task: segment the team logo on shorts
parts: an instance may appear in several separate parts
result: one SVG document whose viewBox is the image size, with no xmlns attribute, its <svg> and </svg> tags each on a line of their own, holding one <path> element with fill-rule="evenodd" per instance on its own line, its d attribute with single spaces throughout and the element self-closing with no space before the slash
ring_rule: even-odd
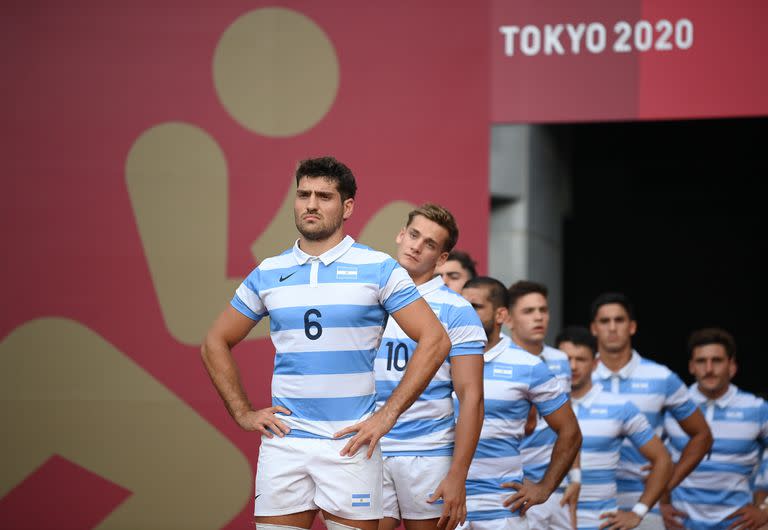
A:
<svg viewBox="0 0 768 530">
<path fill-rule="evenodd" d="M 371 493 L 354 493 L 351 495 L 352 499 L 352 507 L 371 507 Z"/>
<path fill-rule="evenodd" d="M 358 276 L 358 267 L 341 266 L 337 266 L 336 275 L 337 280 L 341 279 L 350 280 L 356 280 Z"/>
</svg>

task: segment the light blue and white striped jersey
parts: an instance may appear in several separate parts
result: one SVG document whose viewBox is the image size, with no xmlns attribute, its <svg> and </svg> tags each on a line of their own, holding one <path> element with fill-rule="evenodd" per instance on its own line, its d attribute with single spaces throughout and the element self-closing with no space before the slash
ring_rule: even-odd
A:
<svg viewBox="0 0 768 530">
<path fill-rule="evenodd" d="M 702 394 L 695 383 L 688 390 L 692 399 L 701 409 L 713 434 L 714 441 L 711 451 L 698 465 L 672 492 L 672 504 L 689 515 L 685 527 L 696 530 L 727 528 L 733 521 L 723 521 L 726 517 L 739 508 L 752 502 L 751 474 L 759 464 L 763 449 L 768 446 L 768 404 L 764 400 L 731 385 L 724 395 L 713 401 Z M 689 438 L 672 417 L 667 417 L 664 422 L 668 438 L 667 443 L 673 461 L 677 461 Z"/>
<path fill-rule="evenodd" d="M 524 434 L 524 428 L 532 402 L 542 416 L 546 416 L 554 412 L 567 403 L 568 399 L 559 382 L 541 359 L 513 345 L 507 337 L 502 337 L 501 342 L 484 354 L 484 396 L 485 416 L 479 442 L 469 470 L 466 484 L 468 520 L 489 520 L 519 517 L 519 512 L 512 512 L 503 506 L 503 500 L 513 494 L 514 490 L 500 488 L 502 482 L 523 482 L 523 464 L 519 446 Z"/>
<path fill-rule="evenodd" d="M 293 413 L 279 417 L 291 430 L 289 436 L 331 438 L 334 433 L 371 415 L 375 406 L 375 388 L 374 361 L 388 313 L 396 312 L 419 298 L 419 294 L 407 272 L 390 256 L 356 243 L 347 235 L 338 245 L 317 257 L 306 254 L 296 245 L 280 255 L 264 260 L 239 286 L 230 304 L 255 322 L 268 315 L 270 319 L 271 338 L 276 350 L 272 387 L 272 404 L 284 406 Z"/>
<path fill-rule="evenodd" d="M 525 478 L 537 482 L 542 479 L 550 461 L 552 452 L 557 435 L 539 414 L 534 432 L 522 440 L 521 449 L 524 466 Z M 567 354 L 555 348 L 545 345 L 540 356 L 561 384 L 562 391 L 569 395 L 571 390 L 571 372 L 569 360 Z"/>
<path fill-rule="evenodd" d="M 431 307 L 448 333 L 452 346 L 449 354 L 424 392 L 398 419 L 391 431 L 380 441 L 383 456 L 425 456 L 452 455 L 454 444 L 454 410 L 450 358 L 463 355 L 482 355 L 487 339 L 481 322 L 475 310 L 468 301 L 445 285 L 441 277 L 438 276 L 418 287 L 418 291 Z M 416 342 L 409 338 L 394 320 L 390 319 L 387 323 L 375 363 L 377 407 L 381 407 L 402 379 L 410 356 L 416 347 Z"/>
<path fill-rule="evenodd" d="M 689 397 L 687 389 L 679 377 L 665 366 L 644 358 L 633 350 L 630 362 L 615 373 L 611 371 L 601 362 L 593 373 L 592 381 L 601 384 L 604 391 L 620 395 L 629 400 L 644 414 L 657 435 L 661 437 L 663 430 L 664 412 L 669 411 L 679 422 L 695 412 L 696 407 Z M 644 481 L 648 472 L 641 470 L 648 462 L 630 442 L 625 440 L 621 450 L 621 457 L 617 478 L 619 507 L 624 510 L 630 510 L 638 501 L 644 489 Z M 658 514 L 658 505 L 652 509 Z"/>
<path fill-rule="evenodd" d="M 577 521 L 579 530 L 596 530 L 605 522 L 599 518 L 601 514 L 614 511 L 618 508 L 616 478 L 622 442 L 627 439 L 638 449 L 653 438 L 654 432 L 647 420 L 634 404 L 619 396 L 604 392 L 600 383 L 595 383 L 589 392 L 580 398 L 572 398 L 572 404 L 579 423 L 583 438 L 581 449 L 582 484 L 577 509 Z"/>
</svg>

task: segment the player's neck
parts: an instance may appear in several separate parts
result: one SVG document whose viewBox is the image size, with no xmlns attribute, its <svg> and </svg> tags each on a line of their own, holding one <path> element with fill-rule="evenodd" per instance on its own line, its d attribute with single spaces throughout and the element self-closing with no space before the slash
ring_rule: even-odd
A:
<svg viewBox="0 0 768 530">
<path fill-rule="evenodd" d="M 525 350 L 534 355 L 539 356 L 543 353 L 544 346 L 543 342 L 535 341 L 526 341 L 519 337 L 512 331 L 511 337 L 514 343 Z"/>
<path fill-rule="evenodd" d="M 631 345 L 626 348 L 616 352 L 611 352 L 600 350 L 600 360 L 610 371 L 617 372 L 620 370 L 630 362 L 632 358 L 632 350 Z"/>
<path fill-rule="evenodd" d="M 494 328 L 493 333 L 492 331 L 491 336 L 488 340 L 485 348 L 485 352 L 490 350 L 497 345 L 498 345 L 501 340 L 501 330 L 499 326 L 498 328 Z"/>
<path fill-rule="evenodd" d="M 418 286 L 426 283 L 434 278 L 436 274 L 434 269 L 431 270 L 420 275 L 415 275 L 409 271 L 409 274 L 415 285 Z"/>
<path fill-rule="evenodd" d="M 709 400 L 713 401 L 718 399 L 725 395 L 729 389 L 730 385 L 728 385 L 721 389 L 713 391 L 709 391 L 704 389 L 699 385 L 697 385 L 698 390 L 703 395 Z"/>
<path fill-rule="evenodd" d="M 345 237 L 343 231 L 339 230 L 327 238 L 322 240 L 310 240 L 302 236 L 299 239 L 299 248 L 304 252 L 312 256 L 319 256 L 338 245 Z"/>
<path fill-rule="evenodd" d="M 590 379 L 586 383 L 578 388 L 572 387 L 571 392 L 571 397 L 577 399 L 581 398 L 587 394 L 592 388 L 592 383 Z"/>
</svg>

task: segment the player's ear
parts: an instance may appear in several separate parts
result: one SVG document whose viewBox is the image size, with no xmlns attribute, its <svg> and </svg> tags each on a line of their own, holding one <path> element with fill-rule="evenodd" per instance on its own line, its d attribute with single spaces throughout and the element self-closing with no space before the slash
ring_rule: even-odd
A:
<svg viewBox="0 0 768 530">
<path fill-rule="evenodd" d="M 349 198 L 343 201 L 343 219 L 346 220 L 351 216 L 354 209 L 354 198 Z"/>
</svg>

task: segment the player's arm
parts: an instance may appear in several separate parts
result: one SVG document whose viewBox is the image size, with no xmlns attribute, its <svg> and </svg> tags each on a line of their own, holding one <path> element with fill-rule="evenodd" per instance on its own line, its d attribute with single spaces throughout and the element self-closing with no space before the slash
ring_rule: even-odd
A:
<svg viewBox="0 0 768 530">
<path fill-rule="evenodd" d="M 271 407 L 258 411 L 254 411 L 242 386 L 237 366 L 232 356 L 232 348 L 245 338 L 256 322 L 229 305 L 213 323 L 204 340 L 201 349 L 202 359 L 212 381 L 231 416 L 242 428 L 252 431 L 259 431 L 271 438 L 272 431 L 280 436 L 288 432 L 288 428 L 275 416 L 273 412 L 291 413 L 282 407 Z"/>
<path fill-rule="evenodd" d="M 417 345 L 409 361 L 402 379 L 383 406 L 372 416 L 364 421 L 344 429 L 335 434 L 337 438 L 356 431 L 342 451 L 341 455 L 354 454 L 361 445 L 369 444 L 368 457 L 372 456 L 377 441 L 393 427 L 397 419 L 422 393 L 446 358 L 451 346 L 450 340 L 443 326 L 429 306 L 423 299 L 419 298 L 391 315 L 400 327 Z"/>
<path fill-rule="evenodd" d="M 539 483 L 525 481 L 521 487 L 513 484 L 502 484 L 502 486 L 517 489 L 517 493 L 505 500 L 504 505 L 510 507 L 513 512 L 520 508 L 522 516 L 531 506 L 545 502 L 561 482 L 566 474 L 571 469 L 582 442 L 582 435 L 575 414 L 567 402 L 548 415 L 543 416 L 549 427 L 553 429 L 557 436 L 552 452 L 551 459 L 543 478 Z"/>
<path fill-rule="evenodd" d="M 451 529 L 466 520 L 466 480 L 469 468 L 478 443 L 483 422 L 483 374 L 484 360 L 481 347 L 477 347 L 480 354 L 456 355 L 451 358 L 451 375 L 454 389 L 459 402 L 459 414 L 456 424 L 454 450 L 450 470 L 430 499 L 430 502 L 442 497 L 444 501 L 444 510 L 437 527 L 441 527 L 447 522 L 446 528 Z"/>
<path fill-rule="evenodd" d="M 668 483 L 668 489 L 672 490 L 697 466 L 711 448 L 713 441 L 712 434 L 700 409 L 696 408 L 693 413 L 684 419 L 678 421 L 680 426 L 686 434 L 690 437 L 688 442 L 682 451 L 679 459 L 674 465 L 672 475 Z"/>
</svg>

